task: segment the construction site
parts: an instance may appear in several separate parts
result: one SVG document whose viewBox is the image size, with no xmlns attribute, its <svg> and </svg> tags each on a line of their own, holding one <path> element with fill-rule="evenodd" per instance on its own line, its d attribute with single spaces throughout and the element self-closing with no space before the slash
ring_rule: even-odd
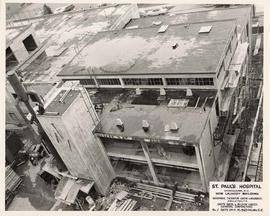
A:
<svg viewBox="0 0 270 216">
<path fill-rule="evenodd" d="M 209 211 L 209 184 L 214 181 L 263 182 L 263 81 L 264 13 L 254 5 L 225 5 L 111 4 L 73 4 L 57 6 L 53 4 L 11 4 L 7 6 L 6 35 L 6 106 L 5 205 L 7 211 L 172 211 Z"/>
</svg>

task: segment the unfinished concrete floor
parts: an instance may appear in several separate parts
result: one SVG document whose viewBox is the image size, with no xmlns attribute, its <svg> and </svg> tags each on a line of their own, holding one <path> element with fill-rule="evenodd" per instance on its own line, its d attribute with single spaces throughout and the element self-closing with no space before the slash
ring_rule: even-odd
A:
<svg viewBox="0 0 270 216">
<path fill-rule="evenodd" d="M 54 198 L 54 194 L 52 190 L 48 184 L 38 175 L 40 168 L 41 160 L 37 166 L 33 166 L 28 160 L 26 163 L 18 167 L 16 171 L 18 175 L 23 175 L 23 182 L 20 187 L 19 192 L 15 197 L 11 203 L 7 210 L 10 211 L 31 211 L 50 210 L 50 209 L 56 201 Z"/>
</svg>

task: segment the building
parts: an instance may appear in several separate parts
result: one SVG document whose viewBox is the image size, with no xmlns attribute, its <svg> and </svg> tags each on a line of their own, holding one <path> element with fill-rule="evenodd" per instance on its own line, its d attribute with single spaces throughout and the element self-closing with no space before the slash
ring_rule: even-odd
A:
<svg viewBox="0 0 270 216">
<path fill-rule="evenodd" d="M 177 182 L 180 188 L 188 187 L 193 190 L 207 192 L 209 181 L 222 181 L 226 179 L 233 148 L 238 137 L 239 131 L 235 126 L 235 122 L 240 121 L 244 106 L 243 99 L 246 95 L 246 88 L 245 77 L 248 70 L 249 54 L 249 46 L 251 27 L 250 23 L 252 11 L 250 6 L 230 9 L 218 10 L 170 16 L 158 16 L 132 20 L 122 31 L 110 31 L 98 33 L 58 75 L 63 81 L 78 80 L 80 84 L 89 89 L 91 97 L 100 114 L 100 122 L 94 131 L 103 144 L 117 176 L 124 177 L 134 180 L 140 180 L 159 185 L 167 184 L 171 186 Z M 139 25 L 147 23 L 144 27 Z"/>
<path fill-rule="evenodd" d="M 34 29 L 31 25 L 23 25 L 25 26 L 21 26 L 11 27 L 6 29 L 6 72 L 10 71 L 9 70 L 22 64 L 32 55 L 35 50 L 39 48 L 40 44 L 39 40 L 36 36 Z"/>
<path fill-rule="evenodd" d="M 22 76 L 28 81 L 37 81 L 46 77 L 50 80 L 75 81 L 88 90 L 89 95 L 82 89 L 58 91 L 46 106 L 44 115 L 39 115 L 38 119 L 61 158 L 67 167 L 70 175 L 93 182 L 97 191 L 104 194 L 115 176 L 162 186 L 172 186 L 177 185 L 179 189 L 188 189 L 196 191 L 208 192 L 209 181 L 222 181 L 226 180 L 233 149 L 239 134 L 238 125 L 245 107 L 245 98 L 247 94 L 246 76 L 248 72 L 251 41 L 251 25 L 252 7 L 241 7 L 212 10 L 195 13 L 188 13 L 132 19 L 125 13 L 110 24 L 110 19 L 117 9 L 109 7 L 97 13 L 104 18 L 90 26 L 84 27 L 88 18 L 88 12 L 73 17 L 65 16 L 60 19 L 44 20 L 42 29 L 39 24 L 34 24 L 40 36 L 48 32 L 54 40 L 43 54 L 22 69 Z M 59 29 L 63 34 L 56 33 L 55 29 Z M 78 34 L 78 28 L 83 29 Z M 112 16 L 106 16 L 110 12 Z M 38 70 L 37 74 L 32 72 Z"/>
<path fill-rule="evenodd" d="M 102 146 L 93 134 L 92 131 L 98 120 L 95 111 L 92 107 L 87 95 L 83 91 L 67 89 L 68 90 L 60 89 L 60 90 L 54 99 L 50 102 L 46 108 L 46 112 L 42 115 L 38 115 L 38 119 L 43 129 L 49 138 L 52 144 L 60 156 L 67 168 L 69 173 L 68 174 L 72 176 L 71 179 L 78 178 L 90 182 L 94 182 L 94 186 L 97 192 L 104 194 L 107 192 L 111 182 L 114 177 L 114 172 L 106 154 Z"/>
</svg>

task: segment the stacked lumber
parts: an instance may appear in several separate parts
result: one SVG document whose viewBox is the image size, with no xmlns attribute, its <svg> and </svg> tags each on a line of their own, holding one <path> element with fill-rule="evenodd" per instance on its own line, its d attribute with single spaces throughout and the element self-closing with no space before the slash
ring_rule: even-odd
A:
<svg viewBox="0 0 270 216">
<path fill-rule="evenodd" d="M 139 183 L 137 183 L 137 187 L 132 189 L 136 190 L 141 191 L 145 193 L 148 193 L 156 197 L 166 200 L 170 200 L 173 194 L 172 190 L 164 188 L 158 187 L 153 186 Z M 179 203 L 182 201 L 195 202 L 195 199 L 197 195 L 189 193 L 182 192 L 176 191 L 174 195 L 173 200 L 172 202 Z"/>
<path fill-rule="evenodd" d="M 14 171 L 10 166 L 6 166 L 5 171 L 5 187 L 6 191 L 9 190 L 7 191 L 13 192 L 18 188 L 22 181 L 22 180 Z"/>
<path fill-rule="evenodd" d="M 115 199 L 115 200 L 112 204 L 110 208 L 109 207 L 108 211 L 132 211 L 135 206 L 137 202 L 138 201 L 136 201 L 132 199 L 127 199 L 122 202 L 121 205 L 117 206 L 117 199 Z"/>
<path fill-rule="evenodd" d="M 174 197 L 176 202 L 178 200 L 184 201 L 195 202 L 195 199 L 197 195 L 183 192 L 176 191 Z"/>
</svg>

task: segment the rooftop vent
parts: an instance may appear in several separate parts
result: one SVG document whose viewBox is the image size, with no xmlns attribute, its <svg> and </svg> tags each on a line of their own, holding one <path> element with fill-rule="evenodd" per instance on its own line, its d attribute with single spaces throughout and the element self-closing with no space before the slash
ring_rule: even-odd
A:
<svg viewBox="0 0 270 216">
<path fill-rule="evenodd" d="M 166 124 L 164 130 L 165 132 L 169 132 L 170 131 L 170 127 L 169 124 Z"/>
<path fill-rule="evenodd" d="M 163 25 L 159 28 L 158 33 L 163 33 L 167 30 L 168 26 L 169 25 Z"/>
<path fill-rule="evenodd" d="M 159 21 L 154 21 L 153 20 L 152 25 L 156 25 L 157 26 L 161 24 L 163 22 Z"/>
<path fill-rule="evenodd" d="M 174 43 L 172 46 L 172 49 L 176 49 L 178 47 L 178 43 Z"/>
<path fill-rule="evenodd" d="M 142 120 L 142 127 L 145 133 L 146 132 L 149 130 L 150 126 L 148 122 L 146 121 L 148 120 Z"/>
<path fill-rule="evenodd" d="M 174 122 L 172 122 L 170 128 L 171 131 L 173 132 L 177 132 L 179 128 L 177 124 Z"/>
<path fill-rule="evenodd" d="M 136 95 L 141 95 L 142 92 L 141 92 L 140 88 L 136 88 Z"/>
<path fill-rule="evenodd" d="M 166 92 L 164 88 L 160 88 L 160 96 L 165 96 L 166 94 Z"/>
<path fill-rule="evenodd" d="M 117 119 L 116 120 L 116 125 L 121 131 L 122 133 L 124 130 L 124 125 L 121 119 L 119 118 Z"/>
<path fill-rule="evenodd" d="M 209 33 L 211 31 L 212 27 L 213 26 L 202 26 L 199 31 L 199 33 Z"/>
<path fill-rule="evenodd" d="M 188 97 L 192 97 L 193 95 L 192 90 L 190 89 L 186 89 L 186 96 Z"/>
</svg>

